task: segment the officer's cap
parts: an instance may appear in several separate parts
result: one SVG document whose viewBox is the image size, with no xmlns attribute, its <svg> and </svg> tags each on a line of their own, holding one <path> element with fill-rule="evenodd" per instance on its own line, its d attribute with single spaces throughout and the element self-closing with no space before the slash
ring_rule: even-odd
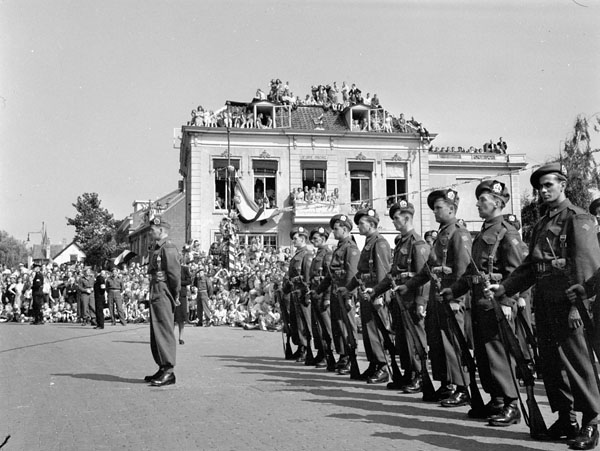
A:
<svg viewBox="0 0 600 451">
<path fill-rule="evenodd" d="M 161 216 L 154 216 L 150 221 L 150 225 L 152 226 L 156 226 L 161 227 L 166 229 L 170 229 L 171 225 L 167 222 L 163 220 Z"/>
<path fill-rule="evenodd" d="M 539 189 L 540 185 L 540 181 L 541 177 L 545 175 L 552 174 L 556 175 L 560 180 L 566 181 L 567 177 L 566 170 L 564 166 L 557 162 L 541 166 L 537 170 L 533 172 L 530 178 L 530 183 L 535 189 Z"/>
<path fill-rule="evenodd" d="M 323 227 L 319 227 L 312 230 L 311 231 L 309 237 L 309 239 L 313 240 L 312 239 L 315 234 L 319 234 L 321 236 L 326 240 L 327 240 L 329 236 L 329 232 Z"/>
<path fill-rule="evenodd" d="M 600 208 L 600 198 L 598 198 L 591 202 L 589 209 L 590 213 L 594 216 L 596 216 L 596 212 L 598 208 L 599 206 Z"/>
<path fill-rule="evenodd" d="M 505 184 L 499 181 L 495 180 L 485 180 L 480 183 L 477 187 L 475 193 L 477 200 L 482 194 L 487 192 L 493 196 L 503 200 L 504 204 L 507 204 L 510 198 L 510 194 Z"/>
<path fill-rule="evenodd" d="M 415 209 L 414 210 L 414 205 L 410 203 L 405 200 L 400 200 L 400 201 L 392 205 L 392 206 L 389 211 L 389 216 L 393 219 L 396 212 L 400 211 L 402 213 L 406 212 L 412 214 L 410 215 L 414 215 Z"/>
<path fill-rule="evenodd" d="M 512 225 L 514 227 L 518 230 L 520 230 L 521 226 L 520 222 L 514 214 L 505 214 L 503 217 L 505 221 Z"/>
<path fill-rule="evenodd" d="M 353 229 L 353 225 L 351 221 L 346 214 L 336 214 L 331 218 L 329 223 L 331 228 L 333 229 L 336 223 L 338 223 L 338 222 L 342 225 L 346 226 L 349 231 Z"/>
<path fill-rule="evenodd" d="M 358 225 L 361 218 L 366 217 L 370 222 L 376 226 L 379 224 L 379 217 L 375 210 L 371 208 L 367 208 L 369 209 L 362 209 L 357 212 L 356 213 L 354 217 L 354 223 Z"/>
<path fill-rule="evenodd" d="M 433 210 L 435 202 L 439 199 L 443 199 L 443 200 L 452 204 L 457 208 L 459 203 L 459 197 L 457 192 L 450 188 L 448 189 L 435 190 L 428 195 L 427 202 L 430 209 Z"/>
<path fill-rule="evenodd" d="M 309 237 L 308 232 L 305 227 L 300 226 L 299 226 L 292 228 L 292 230 L 290 232 L 290 238 L 293 239 L 294 235 L 298 234 L 307 238 Z"/>
</svg>

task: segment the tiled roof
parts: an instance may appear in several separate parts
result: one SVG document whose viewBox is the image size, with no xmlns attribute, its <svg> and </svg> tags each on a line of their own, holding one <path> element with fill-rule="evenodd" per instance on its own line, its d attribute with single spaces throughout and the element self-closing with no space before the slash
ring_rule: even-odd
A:
<svg viewBox="0 0 600 451">
<path fill-rule="evenodd" d="M 34 243 L 32 251 L 32 258 L 35 260 L 49 259 L 49 256 L 46 255 L 46 250 L 41 246 L 43 245 L 35 244 Z M 50 254 L 53 258 L 61 252 L 65 247 L 63 244 L 57 244 L 55 245 L 50 245 Z"/>
<path fill-rule="evenodd" d="M 347 131 L 349 128 L 346 123 L 343 113 L 329 109 L 325 109 L 321 106 L 299 106 L 295 109 L 292 109 L 291 116 L 291 128 L 296 129 L 313 130 L 318 127 L 328 131 Z M 322 114 L 322 119 L 323 123 L 321 126 L 319 118 Z"/>
</svg>

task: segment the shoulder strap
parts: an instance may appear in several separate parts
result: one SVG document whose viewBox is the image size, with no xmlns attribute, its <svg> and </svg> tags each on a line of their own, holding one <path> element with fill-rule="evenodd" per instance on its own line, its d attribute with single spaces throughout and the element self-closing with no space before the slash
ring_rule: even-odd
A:
<svg viewBox="0 0 600 451">
<path fill-rule="evenodd" d="M 489 255 L 488 260 L 488 273 L 491 274 L 493 273 L 493 266 L 496 254 L 498 249 L 501 242 L 508 230 L 505 226 L 500 230 L 500 231 L 497 236 L 497 239 L 492 248 Z"/>
</svg>

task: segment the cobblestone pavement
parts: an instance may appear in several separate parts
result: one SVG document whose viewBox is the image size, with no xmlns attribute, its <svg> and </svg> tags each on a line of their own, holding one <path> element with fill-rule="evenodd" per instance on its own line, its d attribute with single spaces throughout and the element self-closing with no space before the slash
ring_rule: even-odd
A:
<svg viewBox="0 0 600 451">
<path fill-rule="evenodd" d="M 565 442 L 535 442 L 530 439 L 524 423 L 504 429 L 488 427 L 485 422 L 471 420 L 466 417 L 467 408 L 445 409 L 433 404 L 421 402 L 418 395 L 404 395 L 381 386 L 372 386 L 283 359 L 281 334 L 224 327 L 185 328 L 185 345 L 177 347 L 176 385 L 163 388 L 151 388 L 141 379 L 156 370 L 149 348 L 149 329 L 147 325 L 107 326 L 102 332 L 77 325 L 54 324 L 35 326 L 6 323 L 0 326 L 0 443 L 10 434 L 3 450 L 339 450 L 467 450 L 488 451 L 567 450 Z M 537 398 L 548 425 L 554 420 L 540 384 Z M 367 367 L 362 353 L 361 368 Z"/>
</svg>

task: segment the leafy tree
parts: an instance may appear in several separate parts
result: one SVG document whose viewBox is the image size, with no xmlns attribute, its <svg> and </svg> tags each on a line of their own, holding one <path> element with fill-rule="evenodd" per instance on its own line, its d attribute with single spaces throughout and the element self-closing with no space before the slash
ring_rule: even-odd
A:
<svg viewBox="0 0 600 451">
<path fill-rule="evenodd" d="M 25 244 L 10 235 L 5 230 L 0 230 L 0 264 L 3 264 L 10 268 L 14 268 L 20 263 L 27 264 L 27 250 Z"/>
<path fill-rule="evenodd" d="M 588 119 L 583 116 L 578 116 L 575 121 L 573 132 L 565 142 L 561 157 L 550 161 L 553 162 L 560 161 L 567 172 L 567 183 L 566 194 L 573 204 L 587 210 L 592 200 L 592 194 L 591 190 L 600 188 L 600 177 L 594 157 L 594 153 L 600 152 L 600 149 L 593 150 L 591 149 Z M 534 189 L 531 196 L 524 196 L 521 212 L 521 216 L 523 227 L 523 237 L 526 242 L 530 239 L 533 227 L 543 214 L 538 192 Z M 599 132 L 600 119 L 596 116 L 594 130 Z"/>
<path fill-rule="evenodd" d="M 86 263 L 95 267 L 102 267 L 109 258 L 126 248 L 126 244 L 117 244 L 115 237 L 119 223 L 107 209 L 101 207 L 101 203 L 97 193 L 85 193 L 77 198 L 77 202 L 73 204 L 78 214 L 73 218 L 67 218 L 67 225 L 75 226 L 75 239 L 86 255 Z"/>
</svg>

